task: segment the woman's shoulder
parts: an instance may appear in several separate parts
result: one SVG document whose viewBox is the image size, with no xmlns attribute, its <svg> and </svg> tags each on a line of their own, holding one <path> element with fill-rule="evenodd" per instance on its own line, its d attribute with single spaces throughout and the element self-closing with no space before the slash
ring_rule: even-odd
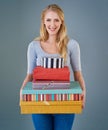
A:
<svg viewBox="0 0 108 130">
<path fill-rule="evenodd" d="M 79 45 L 79 43 L 74 39 L 69 39 L 68 43 L 68 47 L 80 46 Z"/>
<path fill-rule="evenodd" d="M 74 39 L 69 39 L 67 46 L 68 49 L 71 50 L 75 48 L 79 48 L 79 43 Z"/>
<path fill-rule="evenodd" d="M 68 52 L 72 53 L 73 51 L 78 50 L 79 50 L 79 43 L 74 39 L 69 39 L 69 41 L 67 45 Z"/>
<path fill-rule="evenodd" d="M 30 42 L 29 45 L 30 46 L 35 46 L 39 44 L 39 41 L 34 40 Z"/>
<path fill-rule="evenodd" d="M 34 40 L 32 41 L 28 44 L 28 48 L 38 48 L 39 46 L 39 41 Z"/>
</svg>

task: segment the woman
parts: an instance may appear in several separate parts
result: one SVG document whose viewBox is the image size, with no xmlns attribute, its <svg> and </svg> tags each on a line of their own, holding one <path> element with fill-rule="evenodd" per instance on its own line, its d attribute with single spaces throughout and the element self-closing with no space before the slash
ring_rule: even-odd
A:
<svg viewBox="0 0 108 130">
<path fill-rule="evenodd" d="M 85 96 L 86 92 L 85 85 L 81 70 L 80 57 L 80 52 L 79 45 L 75 40 L 71 39 L 69 39 L 66 32 L 66 28 L 64 20 L 64 14 L 62 10 L 58 5 L 54 4 L 50 5 L 43 10 L 41 17 L 41 21 L 40 36 L 30 43 L 28 47 L 28 51 L 27 55 L 28 61 L 28 66 L 27 75 L 22 85 L 22 89 L 26 84 L 27 82 L 32 81 L 32 74 L 33 70 L 36 66 L 41 64 L 41 60 L 40 62 L 41 57 L 48 56 L 50 56 L 55 57 L 55 56 L 59 57 L 63 57 L 65 60 L 65 64 L 71 68 L 72 68 L 75 82 L 76 81 L 80 81 L 79 82 L 82 88 L 82 97 L 83 103 L 82 107 L 84 108 L 85 102 Z M 71 130 L 73 123 L 75 115 L 73 114 L 32 114 L 32 117 L 34 125 L 36 130 Z"/>
</svg>

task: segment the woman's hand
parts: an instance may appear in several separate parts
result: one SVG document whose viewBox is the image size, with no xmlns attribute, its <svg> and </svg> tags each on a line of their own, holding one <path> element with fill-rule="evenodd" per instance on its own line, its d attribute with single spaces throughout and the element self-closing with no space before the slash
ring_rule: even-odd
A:
<svg viewBox="0 0 108 130">
<path fill-rule="evenodd" d="M 74 77 L 75 81 L 78 81 L 82 89 L 81 100 L 82 98 L 82 108 L 86 107 L 85 106 L 86 94 L 86 89 L 84 79 L 81 71 L 75 71 L 74 73 Z"/>
<path fill-rule="evenodd" d="M 25 86 L 21 86 L 20 91 L 20 100 L 21 102 L 23 98 L 22 95 L 22 90 L 24 87 Z"/>
<path fill-rule="evenodd" d="M 86 108 L 85 107 L 86 97 L 86 92 L 87 91 L 83 90 L 81 95 L 82 105 L 82 109 Z"/>
</svg>

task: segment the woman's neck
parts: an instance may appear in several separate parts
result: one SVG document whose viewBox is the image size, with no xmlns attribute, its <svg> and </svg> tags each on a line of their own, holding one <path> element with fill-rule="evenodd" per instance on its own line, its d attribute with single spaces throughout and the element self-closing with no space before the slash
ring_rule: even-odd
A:
<svg viewBox="0 0 108 130">
<path fill-rule="evenodd" d="M 52 44 L 56 44 L 56 36 L 49 36 L 48 41 L 47 39 L 47 43 Z"/>
</svg>

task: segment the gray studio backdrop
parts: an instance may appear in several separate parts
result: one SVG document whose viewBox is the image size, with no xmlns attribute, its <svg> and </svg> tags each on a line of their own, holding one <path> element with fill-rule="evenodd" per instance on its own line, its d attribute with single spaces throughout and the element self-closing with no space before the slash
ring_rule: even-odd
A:
<svg viewBox="0 0 108 130">
<path fill-rule="evenodd" d="M 27 64 L 26 54 L 28 45 L 35 37 L 39 35 L 40 19 L 40 14 L 43 8 L 49 4 L 54 3 L 59 4 L 64 11 L 65 15 L 65 20 L 67 27 L 69 36 L 77 40 L 80 45 L 81 53 L 82 69 L 86 84 L 87 92 L 87 100 L 85 109 L 81 115 L 76 115 L 75 121 L 74 123 L 73 130 L 108 130 L 108 100 L 107 102 L 108 96 L 108 74 L 107 70 L 108 66 L 108 14 L 107 16 L 108 8 L 108 0 L 0 0 L 0 130 L 34 130 L 31 118 L 31 115 L 21 115 L 19 107 L 19 93 L 20 87 L 26 74 Z"/>
</svg>

